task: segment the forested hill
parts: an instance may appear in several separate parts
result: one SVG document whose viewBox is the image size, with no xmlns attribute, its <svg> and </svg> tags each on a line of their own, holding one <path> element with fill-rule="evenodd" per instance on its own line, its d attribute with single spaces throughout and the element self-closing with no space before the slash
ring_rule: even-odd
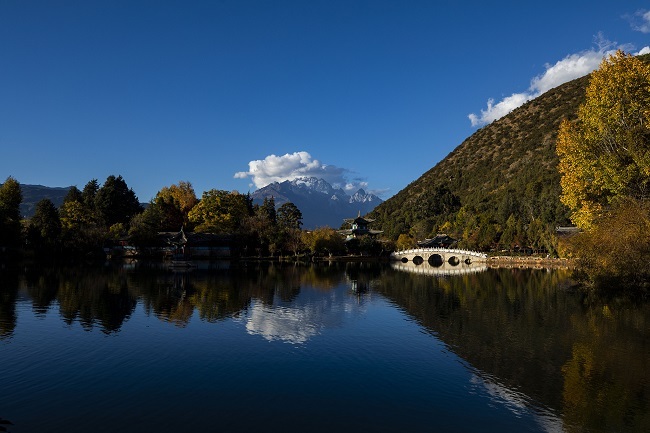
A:
<svg viewBox="0 0 650 433">
<path fill-rule="evenodd" d="M 33 217 L 37 203 L 41 200 L 46 198 L 51 200 L 56 207 L 60 207 L 63 202 L 64 198 L 70 189 L 70 187 L 50 187 L 39 185 L 35 185 L 21 184 L 22 200 L 20 207 L 21 217 Z"/>
<path fill-rule="evenodd" d="M 559 201 L 560 188 L 555 147 L 558 128 L 562 119 L 575 119 L 578 107 L 584 100 L 589 77 L 586 76 L 561 85 L 516 109 L 506 116 L 478 130 L 439 163 L 397 194 L 377 207 L 369 216 L 376 219 L 374 226 L 383 229 L 388 238 L 397 239 L 400 234 L 410 234 L 413 241 L 433 236 L 438 232 L 445 232 L 463 240 L 463 245 L 487 249 L 495 246 L 524 245 L 552 248 L 554 226 L 568 224 L 568 211 Z"/>
</svg>

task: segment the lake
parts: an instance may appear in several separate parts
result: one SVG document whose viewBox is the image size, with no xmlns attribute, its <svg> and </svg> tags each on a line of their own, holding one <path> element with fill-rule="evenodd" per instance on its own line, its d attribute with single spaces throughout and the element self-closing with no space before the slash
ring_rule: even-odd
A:
<svg viewBox="0 0 650 433">
<path fill-rule="evenodd" d="M 386 264 L 350 263 L 323 263 L 310 265 L 205 263 L 190 271 L 177 271 L 161 266 L 133 264 L 62 268 L 2 266 L 0 272 L 0 419 L 11 421 L 10 432 L 247 432 L 256 431 L 301 432 L 650 432 L 650 304 L 612 297 L 606 299 L 571 291 L 568 269 L 475 269 L 461 275 L 414 273 Z"/>
</svg>

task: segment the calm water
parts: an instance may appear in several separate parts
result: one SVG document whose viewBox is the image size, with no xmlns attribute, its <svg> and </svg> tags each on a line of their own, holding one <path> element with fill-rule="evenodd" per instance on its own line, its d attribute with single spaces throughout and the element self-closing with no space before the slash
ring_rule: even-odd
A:
<svg viewBox="0 0 650 433">
<path fill-rule="evenodd" d="M 567 291 L 567 271 L 529 270 L 491 270 L 456 276 L 418 275 L 384 265 L 345 264 L 306 266 L 280 265 L 219 266 L 182 273 L 141 265 L 96 268 L 0 270 L 0 417 L 13 423 L 10 432 L 224 432 L 247 431 L 309 432 L 328 431 L 406 432 L 650 432 L 650 305 L 623 300 L 586 297 Z"/>
</svg>

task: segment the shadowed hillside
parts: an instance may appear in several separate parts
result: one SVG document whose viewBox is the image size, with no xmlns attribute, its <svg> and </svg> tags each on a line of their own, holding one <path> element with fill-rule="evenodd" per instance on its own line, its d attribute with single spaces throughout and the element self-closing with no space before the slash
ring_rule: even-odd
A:
<svg viewBox="0 0 650 433">
<path fill-rule="evenodd" d="M 556 144 L 559 125 L 563 119 L 576 120 L 578 107 L 585 101 L 585 91 L 590 79 L 589 75 L 558 86 L 514 110 L 506 116 L 478 130 L 435 166 L 394 196 L 377 207 L 369 215 L 390 239 L 397 240 L 400 235 L 409 235 L 399 247 L 443 231 L 461 240 L 460 246 L 484 249 L 511 249 L 524 246 L 554 253 L 557 247 L 555 232 L 557 226 L 569 225 L 568 210 L 558 199 L 561 191 Z M 638 58 L 650 63 L 650 54 Z"/>
<path fill-rule="evenodd" d="M 560 188 L 555 149 L 558 127 L 563 119 L 575 119 L 578 107 L 584 100 L 589 77 L 586 76 L 561 85 L 516 109 L 506 116 L 478 130 L 439 163 L 390 199 L 378 206 L 370 215 L 391 239 L 397 239 L 400 234 L 409 234 L 416 241 L 443 231 L 461 239 L 464 246 L 486 249 L 530 246 L 551 251 L 555 249 L 554 227 L 569 224 L 568 211 L 559 201 Z"/>
</svg>

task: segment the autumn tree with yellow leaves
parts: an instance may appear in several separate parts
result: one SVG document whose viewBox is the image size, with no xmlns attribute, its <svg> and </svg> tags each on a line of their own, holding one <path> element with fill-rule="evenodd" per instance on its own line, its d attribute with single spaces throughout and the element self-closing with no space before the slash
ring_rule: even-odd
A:
<svg viewBox="0 0 650 433">
<path fill-rule="evenodd" d="M 639 200 L 647 200 L 650 196 L 650 65 L 635 57 L 619 51 L 602 61 L 599 69 L 593 72 L 586 93 L 586 102 L 580 107 L 577 122 L 563 121 L 558 135 L 557 150 L 560 159 L 559 170 L 562 175 L 561 184 L 562 188 L 561 201 L 573 211 L 571 219 L 580 228 L 589 229 L 603 212 L 611 208 L 620 198 L 629 197 Z"/>
<path fill-rule="evenodd" d="M 586 93 L 586 99 L 579 109 L 577 121 L 563 121 L 559 130 L 557 145 L 562 192 L 560 200 L 571 209 L 571 220 L 584 232 L 576 242 L 576 254 L 585 259 L 592 280 L 614 279 L 629 275 L 636 282 L 639 276 L 650 272 L 650 267 L 646 266 L 630 272 L 623 256 L 613 261 L 608 255 L 621 253 L 620 248 L 612 248 L 613 244 L 626 246 L 627 254 L 650 259 L 650 232 L 639 233 L 638 228 L 649 227 L 650 185 L 650 64 L 620 50 L 603 60 L 598 70 L 593 72 Z M 632 224 L 636 229 L 630 230 Z"/>
</svg>

